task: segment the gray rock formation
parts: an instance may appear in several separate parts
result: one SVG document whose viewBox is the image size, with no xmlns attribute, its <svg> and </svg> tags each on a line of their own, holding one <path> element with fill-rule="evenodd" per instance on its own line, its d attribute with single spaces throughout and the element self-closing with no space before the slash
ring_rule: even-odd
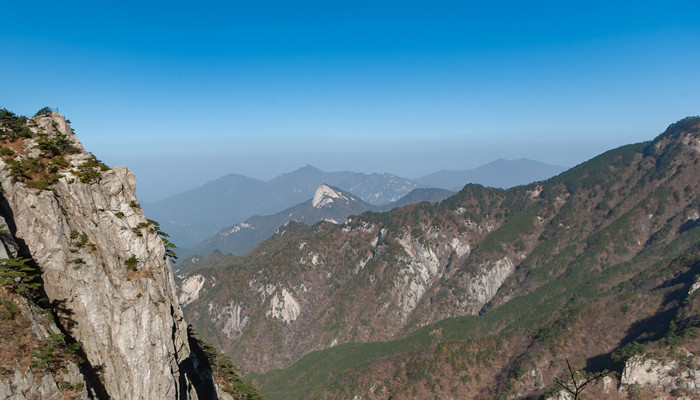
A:
<svg viewBox="0 0 700 400">
<path fill-rule="evenodd" d="M 124 166 L 101 171 L 101 178 L 84 182 L 66 170 L 61 171 L 62 176 L 51 190 L 30 189 L 23 183 L 14 181 L 8 174 L 7 163 L 0 161 L 0 182 L 4 191 L 4 214 L 20 248 L 40 266 L 46 295 L 57 307 L 60 323 L 71 337 L 82 343 L 88 363 L 99 373 L 102 389 L 98 396 L 116 399 L 181 399 L 198 398 L 190 374 L 193 365 L 186 325 L 176 299 L 176 291 L 169 263 L 164 254 L 164 246 L 154 227 L 146 219 L 137 202 L 135 191 L 136 178 Z M 62 115 L 52 113 L 34 118 L 37 131 L 59 131 L 81 151 L 64 156 L 70 165 L 67 169 L 76 170 L 93 156 L 85 152 Z M 35 139 L 26 139 L 22 142 L 30 157 L 36 157 Z"/>
<path fill-rule="evenodd" d="M 690 353 L 683 354 L 680 348 L 679 352 L 671 357 L 656 357 L 650 354 L 640 355 L 630 358 L 625 364 L 621 379 L 620 394 L 627 394 L 629 386 L 638 385 L 642 390 L 653 392 L 671 392 L 675 389 L 681 389 L 686 392 L 694 394 L 700 394 L 700 369 L 695 360 L 695 356 Z"/>
<path fill-rule="evenodd" d="M 44 371 L 36 372 L 26 368 L 15 360 L 3 367 L 13 373 L 0 375 L 0 398 L 9 400 L 60 399 L 68 398 L 73 399 L 81 399 L 95 398 L 88 395 L 88 390 L 91 386 L 74 362 L 66 361 L 60 370 L 54 371 Z M 30 321 L 34 338 L 39 341 L 44 341 L 52 335 L 60 334 L 58 327 L 49 320 L 41 316 L 37 309 L 30 304 L 19 299 L 14 299 L 13 303 L 18 309 L 22 316 Z M 70 397 L 65 396 L 70 392 Z"/>
<path fill-rule="evenodd" d="M 37 373 L 27 369 L 16 359 L 7 360 L 4 369 L 12 373 L 0 374 L 0 398 L 9 400 L 42 399 L 55 399 L 64 398 L 64 392 L 59 386 L 62 381 L 65 388 L 70 388 L 73 399 L 88 399 L 88 385 L 76 364 L 68 361 L 60 371 L 44 371 Z M 31 336 L 38 341 L 44 341 L 51 335 L 61 334 L 58 328 L 49 318 L 43 318 L 34 305 L 19 296 L 4 296 L 18 310 L 22 317 L 29 321 L 31 328 Z M 18 256 L 18 246 L 11 234 L 5 233 L 0 236 L 0 259 L 10 259 Z M 0 215 L 0 226 L 7 226 L 5 219 Z"/>
</svg>

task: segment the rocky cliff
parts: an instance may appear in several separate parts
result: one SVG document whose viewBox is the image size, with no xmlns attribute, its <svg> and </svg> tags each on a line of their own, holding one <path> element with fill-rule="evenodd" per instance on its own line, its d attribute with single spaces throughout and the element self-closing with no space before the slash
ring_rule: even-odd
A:
<svg viewBox="0 0 700 400">
<path fill-rule="evenodd" d="M 25 257 L 40 272 L 42 285 L 38 290 L 49 300 L 47 308 L 55 317 L 56 325 L 68 342 L 79 343 L 84 358 L 81 367 L 93 395 L 99 398 L 128 399 L 195 399 L 227 397 L 213 385 L 210 372 L 195 368 L 203 364 L 194 354 L 187 327 L 177 302 L 175 285 L 157 223 L 146 219 L 135 196 L 136 178 L 126 167 L 109 168 L 85 151 L 62 114 L 45 110 L 31 119 L 18 118 L 3 110 L 2 158 L 0 162 L 1 212 L 18 247 L 18 256 Z M 30 373 L 17 368 L 14 373 L 27 378 Z"/>
<path fill-rule="evenodd" d="M 10 288 L 15 282 L 29 284 L 29 282 L 19 282 L 19 278 L 8 276 L 8 270 L 0 269 L 0 279 L 3 284 L 0 289 L 0 342 L 2 349 L 0 356 L 3 362 L 0 368 L 0 398 L 22 400 L 35 398 L 68 399 L 88 399 L 88 394 L 95 395 L 91 384 L 81 372 L 76 358 L 57 347 L 65 344 L 63 335 L 52 319 L 48 318 L 44 311 Z M 3 232 L 0 236 L 0 261 L 17 259 L 19 247 L 13 237 L 3 227 Z M 0 216 L 0 226 L 7 227 L 6 221 Z M 31 354 L 28 349 L 39 349 Z M 32 355 L 38 355 L 37 360 L 33 359 Z M 59 360 L 54 353 L 60 353 Z M 35 368 L 29 369 L 29 364 Z M 54 366 L 61 368 L 49 368 Z"/>
</svg>

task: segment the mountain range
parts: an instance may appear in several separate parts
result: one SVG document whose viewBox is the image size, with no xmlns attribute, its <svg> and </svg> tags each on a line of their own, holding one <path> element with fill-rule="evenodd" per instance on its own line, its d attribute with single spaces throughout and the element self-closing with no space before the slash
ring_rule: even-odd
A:
<svg viewBox="0 0 700 400">
<path fill-rule="evenodd" d="M 468 183 L 480 184 L 484 186 L 504 189 L 537 181 L 545 180 L 566 170 L 564 167 L 549 165 L 541 162 L 522 158 L 514 160 L 499 159 L 473 169 L 457 171 L 442 170 L 413 180 L 422 187 L 442 188 L 455 191 L 459 191 Z"/>
<path fill-rule="evenodd" d="M 306 166 L 293 172 L 282 174 L 267 182 L 235 174 L 230 174 L 191 190 L 171 196 L 159 202 L 142 205 L 145 211 L 162 225 L 179 247 L 187 249 L 216 234 L 223 228 L 243 221 L 255 215 L 271 215 L 310 199 L 320 184 L 328 184 L 350 192 L 362 200 L 372 204 L 379 205 L 397 200 L 418 186 L 407 179 L 388 174 L 365 174 L 349 172 L 324 172 L 312 166 Z"/>
<path fill-rule="evenodd" d="M 243 222 L 254 216 L 272 215 L 310 199 L 320 185 L 327 184 L 341 189 L 374 206 L 382 206 L 400 199 L 416 188 L 440 188 L 455 191 L 460 190 L 465 184 L 473 182 L 495 187 L 501 187 L 525 184 L 552 176 L 564 169 L 524 159 L 520 160 L 500 160 L 472 170 L 458 171 L 443 171 L 413 180 L 390 174 L 365 174 L 346 171 L 334 172 L 325 172 L 309 165 L 289 173 L 282 174 L 267 182 L 235 174 L 230 174 L 206 183 L 200 187 L 170 196 L 158 202 L 141 204 L 147 214 L 159 222 L 171 236 L 174 243 L 183 250 L 191 249 L 201 242 L 218 234 L 221 229 Z"/>
<path fill-rule="evenodd" d="M 312 198 L 295 206 L 269 216 L 254 216 L 241 223 L 228 227 L 223 228 L 219 233 L 201 242 L 191 250 L 184 253 L 180 257 L 187 258 L 198 256 L 207 256 L 214 250 L 237 255 L 244 255 L 262 241 L 270 237 L 281 227 L 291 222 L 302 222 L 308 225 L 312 225 L 319 221 L 325 221 L 337 224 L 343 223 L 348 216 L 361 214 L 366 211 L 387 211 L 397 207 L 424 201 L 435 202 L 445 199 L 455 192 L 442 189 L 415 189 L 397 201 L 380 206 L 370 204 L 340 189 L 323 184 L 316 189 Z"/>
<path fill-rule="evenodd" d="M 159 224 L 145 216 L 135 195 L 136 177 L 124 167 L 110 168 L 85 151 L 63 116 L 45 107 L 29 119 L 0 108 L 0 397 L 11 399 L 261 399 L 256 388 L 240 379 L 238 368 L 206 339 L 223 347 L 268 399 L 326 398 L 379 399 L 452 398 L 479 399 L 567 399 L 584 398 L 689 400 L 700 396 L 700 132 L 700 117 L 683 118 L 651 141 L 613 149 L 550 179 L 505 190 L 471 184 L 442 201 L 409 204 L 387 212 L 367 211 L 335 222 L 289 223 L 241 258 L 216 251 L 204 259 L 183 260 L 182 275 L 175 281 L 169 261 L 171 245 Z M 312 208 L 321 209 L 360 203 L 353 195 L 324 184 L 309 201 Z"/>
<path fill-rule="evenodd" d="M 182 267 L 190 272 L 179 280 L 181 304 L 186 317 L 195 323 L 203 336 L 224 349 L 261 388 L 266 398 L 485 398 L 550 399 L 567 397 L 565 388 L 577 386 L 576 377 L 593 377 L 586 393 L 590 398 L 681 398 L 698 395 L 700 364 L 694 354 L 700 354 L 700 298 L 697 294 L 700 259 L 700 117 L 679 120 L 652 141 L 616 148 L 547 180 L 505 190 L 471 185 L 437 204 L 419 203 L 385 212 L 367 212 L 338 223 L 319 222 L 312 226 L 291 222 L 243 257 L 215 254 L 203 260 L 184 261 Z"/>
</svg>

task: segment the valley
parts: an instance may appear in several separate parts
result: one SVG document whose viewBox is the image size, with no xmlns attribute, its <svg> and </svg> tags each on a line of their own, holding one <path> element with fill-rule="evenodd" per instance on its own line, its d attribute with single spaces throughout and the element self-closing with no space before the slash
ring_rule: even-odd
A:
<svg viewBox="0 0 700 400">
<path fill-rule="evenodd" d="M 207 256 L 188 256 L 171 267 L 172 244 L 158 222 L 147 218 L 134 194 L 135 177 L 125 167 L 110 168 L 84 150 L 65 118 L 47 108 L 28 119 L 3 110 L 0 169 L 3 189 L 1 246 L 0 317 L 3 369 L 0 373 L 0 394 L 34 393 L 32 388 L 66 398 L 138 398 L 155 394 L 164 398 L 304 399 L 327 398 L 380 399 L 444 398 L 543 399 L 565 398 L 574 380 L 592 378 L 585 397 L 610 399 L 649 398 L 686 399 L 699 394 L 700 319 L 698 297 L 700 257 L 700 117 L 689 117 L 675 123 L 651 141 L 618 147 L 546 180 L 502 190 L 469 183 L 458 192 L 417 188 L 398 201 L 378 207 L 327 183 L 318 186 L 309 200 L 270 217 L 257 217 L 227 229 L 231 237 L 249 227 L 262 231 L 267 218 L 268 232 L 241 256 L 214 250 Z M 135 378 L 142 363 L 158 371 L 145 381 Z"/>
<path fill-rule="evenodd" d="M 350 2 L 272 2 L 3 2 L 0 35 L 4 51 L 0 97 L 0 400 L 700 400 L 700 80 L 700 2 L 472 2 L 468 1 Z"/>
<path fill-rule="evenodd" d="M 418 203 L 384 213 L 368 212 L 337 225 L 323 221 L 312 226 L 290 223 L 243 257 L 216 255 L 193 264 L 181 263 L 182 270 L 193 269 L 183 282 L 187 288 L 184 314 L 199 326 L 203 335 L 227 352 L 270 398 L 331 397 L 361 393 L 368 398 L 450 397 L 495 398 L 509 394 L 536 397 L 553 388 L 552 378 L 561 375 L 565 356 L 577 367 L 593 372 L 608 368 L 617 397 L 628 358 L 615 359 L 615 352 L 639 342 L 656 352 L 695 351 L 693 303 L 692 291 L 698 256 L 698 195 L 700 119 L 689 118 L 674 124 L 653 141 L 614 149 L 546 181 L 505 190 L 469 185 L 453 196 L 436 204 Z M 681 351 L 667 343 L 685 344 Z"/>
</svg>

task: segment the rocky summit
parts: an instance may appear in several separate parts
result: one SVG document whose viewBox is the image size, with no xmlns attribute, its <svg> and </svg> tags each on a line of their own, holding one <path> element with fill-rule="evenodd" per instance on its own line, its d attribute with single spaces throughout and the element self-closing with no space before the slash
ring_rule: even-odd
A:
<svg viewBox="0 0 700 400">
<path fill-rule="evenodd" d="M 157 223 L 145 218 L 134 193 L 136 178 L 126 167 L 110 168 L 85 151 L 64 116 L 43 108 L 34 118 L 19 117 L 6 110 L 0 110 L 0 169 L 3 258 L 0 262 L 1 360 L 0 397 L 15 399 L 97 398 L 102 399 L 233 399 L 230 382 L 213 383 L 213 375 L 220 375 L 215 360 L 206 356 L 216 353 L 192 335 L 184 319 L 176 297 L 176 290 L 163 236 Z"/>
</svg>

